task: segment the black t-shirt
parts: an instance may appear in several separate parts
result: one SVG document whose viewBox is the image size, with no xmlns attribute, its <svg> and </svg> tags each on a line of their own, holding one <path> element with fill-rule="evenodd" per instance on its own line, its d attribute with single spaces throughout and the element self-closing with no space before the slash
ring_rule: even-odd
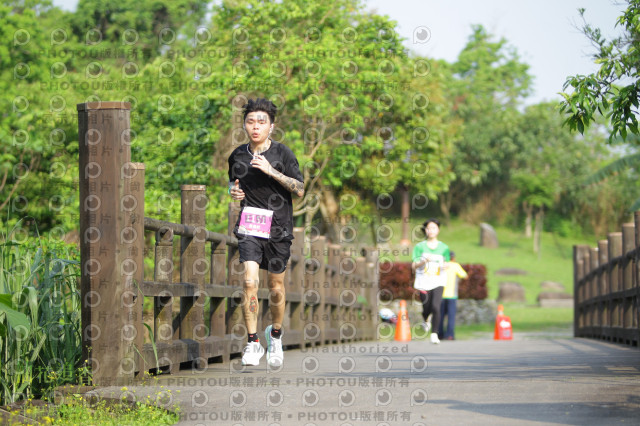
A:
<svg viewBox="0 0 640 426">
<path fill-rule="evenodd" d="M 277 240 L 293 240 L 293 210 L 291 193 L 277 181 L 260 170 L 250 165 L 253 156 L 249 151 L 249 144 L 244 144 L 235 149 L 229 157 L 229 180 L 232 184 L 238 178 L 240 187 L 245 192 L 245 197 L 241 202 L 241 207 L 254 207 L 273 211 L 270 239 Z M 262 154 L 276 170 L 287 176 L 303 182 L 303 177 L 300 171 L 298 162 L 293 152 L 285 145 L 272 140 L 270 148 L 262 153 Z M 239 218 L 234 228 L 234 232 L 237 236 Z"/>
</svg>

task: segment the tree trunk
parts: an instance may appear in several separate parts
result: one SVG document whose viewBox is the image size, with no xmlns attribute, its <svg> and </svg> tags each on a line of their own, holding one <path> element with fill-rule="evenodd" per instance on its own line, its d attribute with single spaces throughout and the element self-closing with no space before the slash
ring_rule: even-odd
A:
<svg viewBox="0 0 640 426">
<path fill-rule="evenodd" d="M 401 188 L 402 199 L 401 214 L 401 218 L 402 222 L 401 224 L 402 234 L 400 244 L 404 246 L 408 246 L 412 244 L 409 238 L 409 230 L 410 210 L 409 191 L 404 185 Z"/>
<path fill-rule="evenodd" d="M 331 191 L 323 190 L 320 194 L 320 211 L 322 215 L 325 233 L 330 240 L 335 243 L 339 242 L 340 229 L 339 214 L 339 204 Z"/>
<path fill-rule="evenodd" d="M 533 206 L 529 205 L 529 203 L 525 202 L 523 204 L 523 208 L 526 214 L 525 225 L 525 237 L 530 238 L 532 235 L 532 222 Z"/>
<path fill-rule="evenodd" d="M 452 192 L 451 190 L 441 195 L 440 200 L 440 208 L 444 218 L 444 223 L 449 226 L 450 222 L 450 212 L 452 200 Z"/>
<path fill-rule="evenodd" d="M 543 228 L 544 207 L 540 207 L 538 211 L 535 216 L 535 228 L 533 242 L 533 249 L 534 253 L 539 254 L 541 247 L 541 236 Z"/>
</svg>

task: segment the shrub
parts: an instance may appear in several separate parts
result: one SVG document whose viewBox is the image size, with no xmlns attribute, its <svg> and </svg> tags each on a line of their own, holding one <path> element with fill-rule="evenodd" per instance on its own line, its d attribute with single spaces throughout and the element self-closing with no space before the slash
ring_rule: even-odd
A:
<svg viewBox="0 0 640 426">
<path fill-rule="evenodd" d="M 384 262 L 380 264 L 379 288 L 382 300 L 395 299 L 411 299 L 416 291 L 413 287 L 414 279 L 414 274 L 411 269 L 411 262 Z"/>
<path fill-rule="evenodd" d="M 468 279 L 460 280 L 459 285 L 459 299 L 469 299 L 482 300 L 487 298 L 488 294 L 488 290 L 486 285 L 487 281 L 486 275 L 488 274 L 485 266 L 480 264 L 461 264 L 462 268 L 466 271 L 469 276 Z"/>
<path fill-rule="evenodd" d="M 412 299 L 417 291 L 413 287 L 414 280 L 415 276 L 411 269 L 411 262 L 384 262 L 380 264 L 379 287 L 382 300 L 395 299 Z M 469 278 L 460 281 L 459 286 L 459 298 L 481 300 L 486 299 L 488 295 L 486 273 L 487 275 L 486 266 L 479 264 L 465 264 L 461 267 L 468 273 Z"/>
</svg>

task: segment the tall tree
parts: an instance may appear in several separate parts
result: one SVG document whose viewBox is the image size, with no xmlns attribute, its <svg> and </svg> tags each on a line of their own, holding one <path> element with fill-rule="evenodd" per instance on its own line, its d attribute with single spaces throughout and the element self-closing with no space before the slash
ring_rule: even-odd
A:
<svg viewBox="0 0 640 426">
<path fill-rule="evenodd" d="M 269 97 L 281 109 L 274 138 L 288 144 L 298 154 L 305 177 L 307 196 L 296 204 L 297 212 L 309 222 L 318 214 L 337 240 L 343 222 L 372 216 L 382 199 L 401 186 L 433 198 L 448 185 L 451 175 L 447 157 L 455 131 L 450 124 L 448 98 L 443 95 L 443 66 L 407 54 L 395 29 L 395 23 L 388 18 L 365 12 L 359 0 L 341 0 L 337 2 L 292 0 L 276 1 L 241 0 L 216 3 L 211 10 L 211 22 L 201 23 L 204 2 L 124 1 L 105 3 L 82 0 L 76 13 L 63 13 L 50 5 L 21 15 L 14 12 L 16 5 L 2 9 L 4 21 L 30 18 L 23 26 L 6 26 L 2 73 L 9 83 L 17 61 L 11 62 L 13 33 L 20 28 L 30 28 L 30 43 L 16 49 L 31 69 L 31 79 L 4 87 L 17 101 L 18 113 L 0 118 L 1 130 L 6 138 L 28 132 L 29 150 L 42 153 L 39 172 L 20 177 L 36 201 L 20 213 L 41 216 L 52 202 L 56 208 L 49 218 L 49 225 L 74 226 L 77 209 L 77 129 L 75 104 L 88 101 L 119 100 L 131 102 L 132 156 L 145 164 L 147 212 L 171 220 L 179 218 L 179 185 L 186 183 L 207 184 L 210 201 L 206 216 L 213 230 L 223 231 L 226 218 L 226 157 L 234 147 L 246 142 L 239 109 L 249 96 Z M 1 165 L 11 178 L 21 153 L 12 150 Z M 3 194 L 8 200 L 13 182 L 8 177 Z M 7 111 L 14 105 L 8 96 L 3 105 Z M 48 54 L 28 56 L 32 50 Z M 34 117 L 42 123 L 34 127 Z M 20 107 L 25 99 L 29 107 Z"/>
<path fill-rule="evenodd" d="M 612 162 L 628 151 L 629 146 L 620 145 L 613 149 L 605 144 L 607 135 L 601 130 L 596 129 L 583 136 L 574 133 L 561 123 L 565 120 L 552 102 L 528 106 L 517 123 L 517 143 L 521 148 L 513 168 L 511 184 L 518 191 L 519 199 L 525 213 L 525 224 L 530 222 L 536 213 L 536 227 L 541 228 L 542 210 L 545 214 L 545 229 L 562 233 L 583 230 L 601 235 L 609 229 L 615 229 L 626 216 L 626 206 L 637 197 L 640 189 L 636 184 L 637 172 L 626 170 L 615 175 L 606 174 L 596 183 L 593 177 L 594 171 Z"/>
<path fill-rule="evenodd" d="M 123 47 L 135 45 L 148 56 L 155 56 L 159 54 L 162 47 L 172 44 L 179 37 L 192 37 L 204 18 L 209 1 L 203 0 L 173 0 L 169 1 L 147 0 L 111 0 L 107 2 L 98 0 L 80 0 L 71 23 L 74 34 L 88 46 L 99 45 L 104 48 L 105 44 L 112 44 L 119 47 Z M 210 37 L 210 34 L 202 33 L 202 37 Z"/>
<path fill-rule="evenodd" d="M 598 28 L 594 28 L 584 20 L 585 9 L 578 10 L 583 19 L 582 31 L 597 49 L 592 58 L 600 67 L 597 72 L 587 75 L 577 75 L 568 78 L 564 85 L 564 100 L 561 105 L 561 110 L 567 114 L 567 122 L 571 129 L 577 130 L 581 133 L 594 122 L 598 113 L 607 115 L 611 126 L 610 141 L 620 135 L 624 140 L 629 132 L 638 135 L 638 117 L 640 97 L 640 76 L 639 72 L 640 56 L 640 0 L 628 0 L 626 8 L 615 24 L 623 31 L 621 35 L 610 40 L 606 39 Z"/>
<path fill-rule="evenodd" d="M 341 227 L 346 221 L 370 216 L 375 211 L 377 198 L 391 192 L 401 183 L 411 185 L 416 179 L 405 182 L 410 162 L 420 156 L 426 161 L 433 160 L 433 171 L 446 168 L 440 165 L 446 160 L 440 154 L 447 138 L 442 119 L 447 110 L 429 109 L 429 97 L 437 100 L 441 98 L 437 77 L 420 71 L 418 62 L 409 58 L 395 29 L 395 23 L 385 17 L 364 12 L 358 0 L 341 0 L 332 4 L 322 1 L 289 0 L 281 2 L 244 1 L 224 2 L 214 9 L 212 30 L 221 36 L 212 41 L 211 47 L 221 49 L 232 44 L 234 48 L 223 62 L 223 68 L 231 71 L 230 94 L 240 98 L 257 95 L 268 96 L 283 108 L 278 121 L 278 132 L 299 155 L 305 175 L 306 195 L 297 205 L 297 212 L 305 215 L 308 222 L 319 212 L 333 240 L 338 239 Z M 447 175 L 434 173 L 430 182 L 431 192 L 446 185 Z M 217 146 L 218 154 L 223 155 L 243 140 Z M 238 125 L 230 128 L 228 123 L 219 123 L 231 135 Z M 429 126 L 430 135 L 413 136 Z"/>
<path fill-rule="evenodd" d="M 509 166 L 518 150 L 514 141 L 515 123 L 519 114 L 516 108 L 521 100 L 529 94 L 531 81 L 527 65 L 521 61 L 515 49 L 504 39 L 495 40 L 482 26 L 475 26 L 468 42 L 451 68 L 453 79 L 450 96 L 455 99 L 454 111 L 463 123 L 463 130 L 455 143 L 452 158 L 452 169 L 456 177 L 450 191 L 443 194 L 440 203 L 444 215 L 448 218 L 457 200 L 459 208 L 472 192 L 477 193 L 480 187 L 497 189 L 508 180 Z"/>
<path fill-rule="evenodd" d="M 628 142 L 637 145 L 640 140 L 638 130 L 638 116 L 640 100 L 640 76 L 639 72 L 640 52 L 640 0 L 628 0 L 626 8 L 615 24 L 623 32 L 618 37 L 608 40 L 603 36 L 601 30 L 590 25 L 584 18 L 585 9 L 578 9 L 583 20 L 582 31 L 595 47 L 594 60 L 600 66 L 597 72 L 587 75 L 578 75 L 567 78 L 563 88 L 566 92 L 562 94 L 564 98 L 559 109 L 566 114 L 566 122 L 570 129 L 584 133 L 587 128 L 597 122 L 600 115 L 606 116 L 609 129 L 609 143 L 616 145 L 619 139 L 626 140 L 630 132 L 633 136 Z M 632 153 L 609 164 L 590 179 L 589 183 L 602 182 L 605 178 L 614 174 L 621 176 L 637 173 L 640 158 L 636 152 Z M 630 211 L 640 208 L 640 197 L 628 203 Z"/>
<path fill-rule="evenodd" d="M 43 188 L 43 174 L 47 175 L 53 158 L 61 146 L 60 133 L 52 133 L 52 129 L 42 123 L 43 115 L 58 107 L 57 100 L 43 88 L 56 72 L 58 59 L 47 54 L 51 44 L 50 34 L 44 29 L 50 29 L 62 14 L 58 9 L 51 8 L 51 1 L 31 1 L 4 2 L 0 7 L 0 33 L 2 37 L 0 43 L 0 106 L 4 112 L 0 117 L 0 136 L 3 146 L 0 152 L 0 208 L 3 212 L 3 219 L 7 217 L 5 209 L 20 216 L 29 215 L 40 218 L 46 223 L 56 214 L 48 208 L 48 201 L 59 194 L 53 186 Z M 58 177 L 51 177 L 50 184 L 60 183 Z"/>
</svg>

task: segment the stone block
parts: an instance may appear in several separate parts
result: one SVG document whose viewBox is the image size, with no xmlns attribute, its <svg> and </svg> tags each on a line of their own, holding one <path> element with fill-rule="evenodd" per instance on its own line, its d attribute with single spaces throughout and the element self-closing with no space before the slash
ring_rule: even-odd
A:
<svg viewBox="0 0 640 426">
<path fill-rule="evenodd" d="M 497 234 L 494 228 L 490 225 L 486 223 L 482 223 L 480 226 L 480 246 L 490 248 L 498 248 L 499 246 Z"/>
<path fill-rule="evenodd" d="M 512 275 L 526 275 L 529 273 L 526 271 L 521 269 L 515 268 L 501 268 L 495 272 L 495 275 L 505 276 Z"/>
<path fill-rule="evenodd" d="M 554 292 L 565 292 L 566 290 L 564 286 L 560 283 L 555 282 L 551 281 L 542 281 L 540 285 L 541 289 L 544 290 Z"/>
<path fill-rule="evenodd" d="M 526 302 L 525 294 L 525 290 L 520 283 L 514 282 L 499 282 L 499 289 L 498 302 Z"/>
<path fill-rule="evenodd" d="M 574 306 L 574 296 L 568 293 L 554 292 L 541 292 L 538 296 L 538 301 L 541 307 L 569 308 Z"/>
</svg>

